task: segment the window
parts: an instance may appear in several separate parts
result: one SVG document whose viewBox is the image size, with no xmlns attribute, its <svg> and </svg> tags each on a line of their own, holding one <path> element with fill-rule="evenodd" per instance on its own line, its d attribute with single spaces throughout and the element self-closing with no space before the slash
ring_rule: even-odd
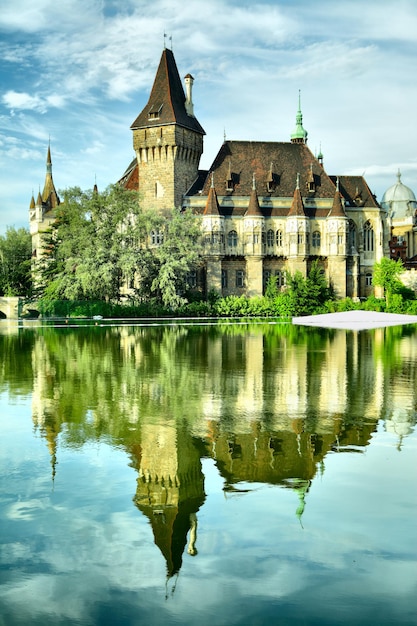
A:
<svg viewBox="0 0 417 626">
<path fill-rule="evenodd" d="M 372 286 L 372 275 L 371 273 L 367 273 L 365 276 L 365 285 L 368 287 Z"/>
<path fill-rule="evenodd" d="M 304 242 L 304 235 L 302 233 L 298 233 L 298 237 L 297 238 L 298 244 L 303 244 Z"/>
<path fill-rule="evenodd" d="M 268 283 L 268 282 L 272 274 L 271 270 L 264 270 L 263 273 L 263 287 L 264 293 Z"/>
<path fill-rule="evenodd" d="M 258 244 L 259 242 L 259 234 L 257 233 L 253 233 L 253 242 L 254 244 Z"/>
<path fill-rule="evenodd" d="M 277 283 L 277 287 L 281 287 L 285 285 L 285 272 L 280 270 L 279 270 L 276 271 Z"/>
<path fill-rule="evenodd" d="M 223 243 L 224 239 L 224 235 L 221 232 L 217 231 L 212 231 L 211 236 L 211 243 L 214 244 Z"/>
<path fill-rule="evenodd" d="M 236 281 L 235 283 L 237 288 L 243 288 L 244 286 L 244 270 L 236 270 Z"/>
<path fill-rule="evenodd" d="M 221 282 L 222 288 L 227 288 L 228 286 L 228 273 L 226 269 L 222 269 L 221 272 Z"/>
<path fill-rule="evenodd" d="M 282 247 L 283 243 L 283 235 L 282 230 L 277 230 L 276 235 L 276 243 L 278 247 Z"/>
<path fill-rule="evenodd" d="M 354 222 L 351 220 L 349 220 L 349 228 L 347 237 L 348 241 L 347 240 L 348 246 L 348 253 L 351 254 L 355 252 L 357 247 L 356 240 L 356 228 Z"/>
<path fill-rule="evenodd" d="M 196 270 L 191 270 L 187 275 L 186 280 L 188 288 L 193 289 L 197 288 L 197 274 Z"/>
<path fill-rule="evenodd" d="M 231 232 L 230 230 L 227 236 L 227 242 L 229 247 L 237 247 L 238 240 L 238 236 L 236 231 L 232 230 Z"/>
<path fill-rule="evenodd" d="M 270 230 L 267 231 L 267 246 L 269 247 L 273 247 L 274 243 L 274 231 L 270 229 Z"/>
<path fill-rule="evenodd" d="M 163 243 L 163 233 L 160 231 L 156 231 L 152 230 L 150 234 L 151 242 L 154 245 L 159 245 Z"/>
<path fill-rule="evenodd" d="M 369 252 L 373 252 L 374 250 L 374 232 L 371 224 L 368 219 L 364 226 L 364 251 Z"/>
<path fill-rule="evenodd" d="M 320 247 L 321 243 L 321 235 L 319 231 L 314 231 L 312 234 L 312 246 L 318 248 Z"/>
</svg>

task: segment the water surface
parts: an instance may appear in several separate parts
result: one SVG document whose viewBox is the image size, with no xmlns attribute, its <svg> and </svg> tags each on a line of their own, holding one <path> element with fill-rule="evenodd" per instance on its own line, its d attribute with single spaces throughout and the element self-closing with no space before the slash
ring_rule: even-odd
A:
<svg viewBox="0 0 417 626">
<path fill-rule="evenodd" d="M 365 331 L 326 330 L 278 324 L 135 325 L 101 321 L 78 324 L 4 323 L 0 326 L 0 527 L 2 543 L 0 558 L 0 625 L 211 624 L 417 624 L 417 491 L 416 487 L 417 329 L 415 325 Z"/>
</svg>

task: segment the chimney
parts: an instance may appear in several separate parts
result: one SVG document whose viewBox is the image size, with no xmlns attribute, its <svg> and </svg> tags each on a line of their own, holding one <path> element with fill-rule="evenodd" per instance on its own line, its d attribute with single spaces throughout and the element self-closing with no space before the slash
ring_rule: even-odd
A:
<svg viewBox="0 0 417 626">
<path fill-rule="evenodd" d="M 194 79 L 191 74 L 187 74 L 185 77 L 186 95 L 185 105 L 186 111 L 189 116 L 194 117 L 193 105 L 192 98 L 192 87 L 194 80 Z"/>
</svg>

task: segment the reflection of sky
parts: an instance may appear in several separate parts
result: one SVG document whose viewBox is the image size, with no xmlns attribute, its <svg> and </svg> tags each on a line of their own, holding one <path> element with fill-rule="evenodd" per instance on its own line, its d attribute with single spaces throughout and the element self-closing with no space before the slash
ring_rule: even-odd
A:
<svg viewBox="0 0 417 626">
<path fill-rule="evenodd" d="M 401 452 L 397 448 L 398 438 L 380 426 L 364 454 L 333 453 L 326 456 L 324 473 L 315 478 L 307 495 L 301 525 L 295 513 L 299 503 L 296 491 L 263 485 L 236 485 L 251 490 L 245 494 L 223 493 L 223 483 L 212 460 L 203 460 L 207 498 L 198 514 L 197 557 L 185 554 L 178 580 L 169 580 L 168 597 L 165 601 L 165 561 L 154 543 L 150 523 L 133 504 L 137 477 L 124 450 L 98 443 L 85 445 L 82 449 L 58 449 L 58 463 L 54 487 L 51 480 L 50 456 L 45 441 L 33 433 L 28 404 L 10 406 L 3 395 L 0 399 L 1 452 L 0 459 L 2 550 L 0 568 L 3 587 L 0 602 L 1 624 L 71 624 L 78 620 L 83 624 L 237 624 L 294 623 L 322 624 L 355 623 L 412 624 L 416 613 L 416 560 L 415 523 L 417 508 L 416 474 L 409 471 L 414 465 L 417 443 L 416 432 L 403 440 Z"/>
</svg>

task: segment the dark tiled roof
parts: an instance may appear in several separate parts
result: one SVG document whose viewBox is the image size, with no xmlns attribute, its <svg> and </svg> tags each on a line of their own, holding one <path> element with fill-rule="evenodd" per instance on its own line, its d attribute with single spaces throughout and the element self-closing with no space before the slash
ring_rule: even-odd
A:
<svg viewBox="0 0 417 626">
<path fill-rule="evenodd" d="M 365 180 L 362 176 L 339 176 L 339 183 L 340 191 L 344 198 L 345 198 L 347 207 L 356 207 L 379 208 L 379 205 L 375 197 L 370 190 Z M 336 183 L 337 177 L 332 175 L 330 178 Z"/>
<path fill-rule="evenodd" d="M 155 78 L 148 103 L 133 123 L 130 129 L 147 128 L 158 126 L 172 124 L 176 124 L 202 134 L 206 133 L 195 117 L 188 115 L 185 106 L 185 95 L 178 71 L 174 56 L 171 50 L 164 49 Z"/>
<path fill-rule="evenodd" d="M 138 168 L 137 160 L 138 159 L 134 158 L 129 165 L 125 171 L 122 176 L 118 181 L 118 184 L 127 189 L 135 191 L 138 191 L 139 187 L 139 183 Z"/>
<path fill-rule="evenodd" d="M 219 151 L 210 169 L 214 174 L 215 187 L 218 195 L 227 195 L 250 196 L 253 176 L 255 176 L 259 196 L 284 197 L 293 197 L 297 175 L 300 174 L 300 191 L 303 196 L 308 195 L 308 183 L 313 173 L 316 186 L 315 198 L 333 198 L 335 185 L 306 145 L 301 143 L 274 142 L 225 141 Z M 233 179 L 233 191 L 226 191 L 226 184 L 229 174 L 230 166 Z M 211 177 L 207 177 L 203 189 L 203 194 L 207 196 Z M 272 176 L 274 185 L 268 185 Z"/>
</svg>

